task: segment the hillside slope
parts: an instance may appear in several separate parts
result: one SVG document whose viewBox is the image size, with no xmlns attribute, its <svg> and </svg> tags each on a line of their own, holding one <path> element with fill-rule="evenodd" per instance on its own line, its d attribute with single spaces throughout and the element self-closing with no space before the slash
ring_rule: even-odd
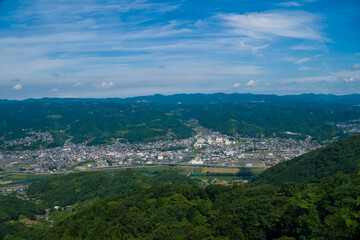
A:
<svg viewBox="0 0 360 240">
<path fill-rule="evenodd" d="M 200 186 L 188 185 L 165 185 L 144 189 L 139 189 L 126 194 L 112 197 L 93 205 L 62 221 L 37 238 L 46 240 L 65 239 L 178 239 L 196 240 L 200 239 L 237 240 L 246 239 L 250 240 L 285 239 L 352 240 L 359 239 L 360 226 L 358 197 L 360 193 L 360 176 L 354 175 L 337 174 L 320 182 L 301 187 L 295 183 L 291 184 L 284 184 L 281 188 L 269 185 L 255 187 L 210 185 L 204 189 Z"/>
<path fill-rule="evenodd" d="M 168 170 L 164 170 L 151 174 L 144 175 L 131 169 L 127 169 L 112 173 L 98 171 L 92 172 L 84 172 L 69 174 L 55 178 L 37 182 L 31 184 L 27 191 L 27 195 L 32 198 L 43 201 L 46 205 L 51 207 L 58 205 L 63 207 L 77 203 L 97 199 L 102 199 L 110 196 L 128 192 L 134 189 L 138 188 L 154 186 L 166 183 L 171 184 L 198 184 L 197 181 L 180 174 L 174 171 Z"/>
<path fill-rule="evenodd" d="M 291 181 L 305 183 L 313 179 L 318 179 L 330 176 L 339 171 L 346 173 L 357 173 L 360 168 L 360 136 L 353 136 L 355 137 L 340 141 L 329 146 L 303 155 L 288 161 L 280 163 L 270 168 L 252 180 L 251 185 L 269 184 L 279 185 Z"/>
<path fill-rule="evenodd" d="M 61 140 L 53 142 L 51 146 L 62 145 L 66 137 L 72 136 L 75 143 L 88 141 L 92 144 L 100 144 L 105 143 L 113 138 L 122 138 L 130 142 L 141 142 L 165 139 L 170 136 L 176 139 L 190 137 L 192 133 L 190 128 L 186 126 L 178 119 L 167 115 L 162 112 L 124 104 L 116 103 L 78 102 L 58 103 L 26 102 L 11 102 L 0 104 L 0 137 L 7 141 L 26 137 L 27 130 L 44 131 L 49 131 L 56 140 L 58 135 L 62 135 Z M 38 143 L 46 147 L 44 143 Z"/>
</svg>

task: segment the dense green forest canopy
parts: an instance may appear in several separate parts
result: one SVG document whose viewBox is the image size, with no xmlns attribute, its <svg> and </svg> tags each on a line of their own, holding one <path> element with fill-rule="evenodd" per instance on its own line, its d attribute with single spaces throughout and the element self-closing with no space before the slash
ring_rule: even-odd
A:
<svg viewBox="0 0 360 240">
<path fill-rule="evenodd" d="M 27 218 L 34 221 L 36 215 L 44 214 L 45 211 L 43 206 L 35 203 L 35 202 L 23 200 L 13 196 L 4 196 L 0 195 L 0 239 L 5 239 L 6 236 L 16 236 L 22 239 L 32 239 L 33 237 L 32 229 L 28 228 L 21 223 L 15 221 Z"/>
<path fill-rule="evenodd" d="M 66 219 L 46 232 L 40 239 L 164 239 L 258 239 L 348 239 L 360 239 L 360 218 L 359 213 L 360 176 L 351 176 L 340 173 L 319 182 L 306 185 L 294 183 L 288 183 L 278 187 L 267 185 L 258 187 L 236 186 L 230 187 L 215 185 L 211 185 L 205 188 L 199 186 L 181 185 L 167 185 L 145 189 L 139 189 L 130 193 L 109 198 L 94 205 Z"/>
<path fill-rule="evenodd" d="M 328 123 L 335 122 L 344 121 L 348 119 L 355 119 L 360 117 L 360 110 L 356 107 L 340 105 L 334 105 L 310 104 L 304 103 L 300 105 L 288 106 L 277 106 L 266 103 L 258 103 L 234 104 L 219 104 L 197 105 L 184 106 L 178 109 L 184 119 L 193 118 L 198 119 L 200 124 L 208 128 L 216 130 L 229 135 L 235 135 L 257 137 L 263 136 L 268 137 L 289 137 L 284 132 L 289 131 L 300 134 L 299 137 L 304 138 L 309 135 L 319 140 L 330 139 L 335 136 L 341 136 L 341 130 L 334 126 Z M 293 138 L 297 136 L 292 135 Z"/>
<path fill-rule="evenodd" d="M 156 171 L 152 174 L 145 174 L 139 173 L 131 169 L 127 169 L 111 173 L 102 171 L 90 172 L 82 172 L 56 177 L 50 180 L 45 180 L 31 184 L 27 192 L 27 196 L 37 201 L 20 199 L 14 196 L 0 196 L 0 239 L 4 239 L 6 235 L 9 239 L 38 239 L 37 235 L 48 228 L 49 223 L 42 225 L 35 221 L 37 224 L 31 227 L 25 225 L 22 219 L 37 220 L 36 215 L 43 215 L 46 208 L 53 209 L 54 206 L 64 207 L 73 205 L 73 214 L 80 209 L 97 202 L 108 197 L 129 192 L 133 190 L 147 188 L 164 184 L 183 184 L 196 185 L 200 183 L 173 170 L 166 170 Z"/>
<path fill-rule="evenodd" d="M 140 187 L 146 187 L 155 186 L 166 183 L 169 184 L 197 184 L 197 181 L 182 175 L 172 170 L 166 170 L 158 171 L 153 174 L 142 174 L 131 169 L 121 170 L 121 171 L 112 173 L 99 171 L 91 172 L 86 172 L 70 174 L 55 178 L 41 181 L 31 184 L 27 191 L 28 196 L 42 201 L 48 206 L 52 207 L 56 205 L 61 206 L 65 206 L 90 200 L 101 199 L 114 195 L 124 193 Z"/>
<path fill-rule="evenodd" d="M 190 137 L 192 133 L 190 128 L 186 126 L 178 119 L 166 115 L 162 112 L 143 108 L 138 106 L 133 106 L 117 103 L 79 102 L 61 103 L 25 102 L 9 102 L 0 104 L 0 135 L 5 136 L 5 140 L 9 140 L 24 136 L 24 131 L 21 129 L 32 129 L 38 131 L 49 131 L 55 136 L 55 142 L 50 146 L 62 145 L 67 137 L 72 136 L 72 142 L 81 142 L 88 141 L 92 144 L 99 144 L 108 142 L 112 138 L 122 138 L 126 141 L 133 142 L 143 142 L 157 140 L 166 139 L 169 132 L 171 137 L 175 139 Z M 56 137 L 62 135 L 61 139 Z"/>
<path fill-rule="evenodd" d="M 257 176 L 252 180 L 252 184 L 256 185 L 267 184 L 271 184 L 280 185 L 287 181 L 301 182 L 305 183 L 315 179 L 319 179 L 333 175 L 338 171 L 341 171 L 345 173 L 358 173 L 360 169 L 360 136 L 354 136 L 354 137 L 337 142 L 327 147 L 311 152 L 290 160 L 282 162 L 268 169 L 258 176 Z"/>
<path fill-rule="evenodd" d="M 11 220 L 17 220 L 18 216 L 22 215 L 29 218 L 30 219 L 34 219 L 35 215 L 43 213 L 43 209 L 38 205 L 33 202 L 23 200 L 15 197 L 9 196 L 4 196 L 0 195 L 0 223 L 2 223 Z"/>
</svg>

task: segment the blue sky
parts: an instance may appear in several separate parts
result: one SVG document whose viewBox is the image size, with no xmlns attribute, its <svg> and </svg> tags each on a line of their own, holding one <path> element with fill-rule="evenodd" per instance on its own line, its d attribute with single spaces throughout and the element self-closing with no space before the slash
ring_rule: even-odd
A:
<svg viewBox="0 0 360 240">
<path fill-rule="evenodd" d="M 295 94 L 310 92 L 340 94 L 360 93 L 360 0 L 299 0 L 295 1 L 245 0 L 183 0 L 165 1 L 137 0 L 81 0 L 77 1 L 63 0 L 0 0 L 0 98 L 16 99 L 48 97 L 124 97 L 155 94 L 193 93 L 200 92 Z"/>
</svg>

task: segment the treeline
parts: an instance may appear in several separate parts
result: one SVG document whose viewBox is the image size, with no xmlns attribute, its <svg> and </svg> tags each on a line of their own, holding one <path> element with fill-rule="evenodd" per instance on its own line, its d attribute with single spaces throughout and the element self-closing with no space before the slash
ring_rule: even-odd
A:
<svg viewBox="0 0 360 240">
<path fill-rule="evenodd" d="M 66 219 L 46 232 L 40 239 L 162 239 L 253 239 L 344 239 L 348 240 L 360 238 L 360 219 L 359 215 L 360 177 L 356 175 L 348 175 L 339 173 L 319 182 L 307 184 L 286 183 L 279 187 L 267 185 L 257 187 L 237 186 L 230 187 L 215 185 L 211 185 L 205 188 L 199 186 L 181 185 L 166 185 L 144 189 L 139 189 L 131 193 L 109 198 L 83 210 L 79 213 Z"/>
</svg>

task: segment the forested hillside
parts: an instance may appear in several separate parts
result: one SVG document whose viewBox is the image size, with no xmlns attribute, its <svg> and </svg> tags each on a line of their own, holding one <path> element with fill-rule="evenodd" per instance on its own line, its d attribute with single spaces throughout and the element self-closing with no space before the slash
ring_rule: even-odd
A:
<svg viewBox="0 0 360 240">
<path fill-rule="evenodd" d="M 335 239 L 354 240 L 360 238 L 360 206 L 358 202 L 360 194 L 360 177 L 341 174 L 337 174 L 318 183 L 303 185 L 292 183 L 285 184 L 280 187 L 276 187 L 268 185 L 257 187 L 237 186 L 230 187 L 211 185 L 204 189 L 198 186 L 180 185 L 168 185 L 146 189 L 140 189 L 131 193 L 109 198 L 90 207 L 73 216 L 66 219 L 46 232 L 40 239 L 165 239 L 234 239 L 238 240 L 245 239 Z"/>
<path fill-rule="evenodd" d="M 198 185 L 199 182 L 178 173 L 172 170 L 166 170 L 156 171 L 152 174 L 142 174 L 130 169 L 113 172 L 85 172 L 70 174 L 47 180 L 40 181 L 32 184 L 27 191 L 27 195 L 33 200 L 23 200 L 13 196 L 0 196 L 0 239 L 38 239 L 40 234 L 48 229 L 50 225 L 76 213 L 78 211 L 84 208 L 108 197 L 117 195 L 127 193 L 136 189 L 145 189 L 164 184 L 179 184 Z M 45 210 L 47 208 L 53 212 L 46 217 L 50 219 L 44 219 Z M 59 206 L 63 210 L 59 211 L 54 210 L 53 206 Z"/>
<path fill-rule="evenodd" d="M 22 239 L 33 239 L 33 233 L 31 228 L 27 228 L 23 223 L 36 219 L 36 215 L 42 214 L 46 213 L 43 206 L 30 201 L 26 201 L 12 196 L 4 196 L 0 195 L 0 239 L 4 239 L 7 235 L 10 236 L 16 236 Z M 14 239 L 10 237 L 9 239 Z"/>
<path fill-rule="evenodd" d="M 92 201 L 102 199 L 114 195 L 128 192 L 134 189 L 155 186 L 166 183 L 169 184 L 196 184 L 199 182 L 170 170 L 164 170 L 151 174 L 141 174 L 131 169 L 121 170 L 121 171 L 112 173 L 104 172 L 87 172 L 71 174 L 52 179 L 40 181 L 32 184 L 27 191 L 27 196 L 40 200 L 42 200 L 45 205 L 52 207 L 56 205 L 61 206 L 65 206 L 90 200 Z"/>
<path fill-rule="evenodd" d="M 184 119 L 193 118 L 198 119 L 200 124 L 206 127 L 231 135 L 259 137 L 263 135 L 266 137 L 289 137 L 285 132 L 289 131 L 300 134 L 296 135 L 289 136 L 294 137 L 304 138 L 309 135 L 319 140 L 331 139 L 333 137 L 342 135 L 341 130 L 334 126 L 328 123 L 335 122 L 344 121 L 348 119 L 355 119 L 360 117 L 360 109 L 355 107 L 342 105 L 314 104 L 304 103 L 292 106 L 278 106 L 267 103 L 258 103 L 234 104 L 219 104 L 193 105 L 178 107 L 178 110 Z"/>
<path fill-rule="evenodd" d="M 159 111 L 142 108 L 138 106 L 133 106 L 116 103 L 81 102 L 59 103 L 25 102 L 11 102 L 0 104 L 0 136 L 3 136 L 4 140 L 10 140 L 25 137 L 26 133 L 23 129 L 31 129 L 37 131 L 49 131 L 56 140 L 50 144 L 40 143 L 44 147 L 49 147 L 63 145 L 66 138 L 73 137 L 71 141 L 75 143 L 87 141 L 91 144 L 99 144 L 108 142 L 112 138 L 122 138 L 126 141 L 133 142 L 141 142 L 172 138 L 177 139 L 185 138 L 191 136 L 191 129 L 186 126 L 178 119 L 166 115 Z M 17 150 L 21 150 L 20 145 Z"/>
<path fill-rule="evenodd" d="M 358 173 L 360 169 L 360 136 L 356 136 L 349 139 L 340 141 L 332 145 L 303 155 L 291 160 L 280 163 L 268 169 L 252 180 L 252 184 L 256 185 L 267 184 L 281 185 L 282 183 L 290 181 L 307 183 L 311 180 L 314 180 L 333 175 L 338 171 L 341 171 L 345 173 Z"/>
</svg>

